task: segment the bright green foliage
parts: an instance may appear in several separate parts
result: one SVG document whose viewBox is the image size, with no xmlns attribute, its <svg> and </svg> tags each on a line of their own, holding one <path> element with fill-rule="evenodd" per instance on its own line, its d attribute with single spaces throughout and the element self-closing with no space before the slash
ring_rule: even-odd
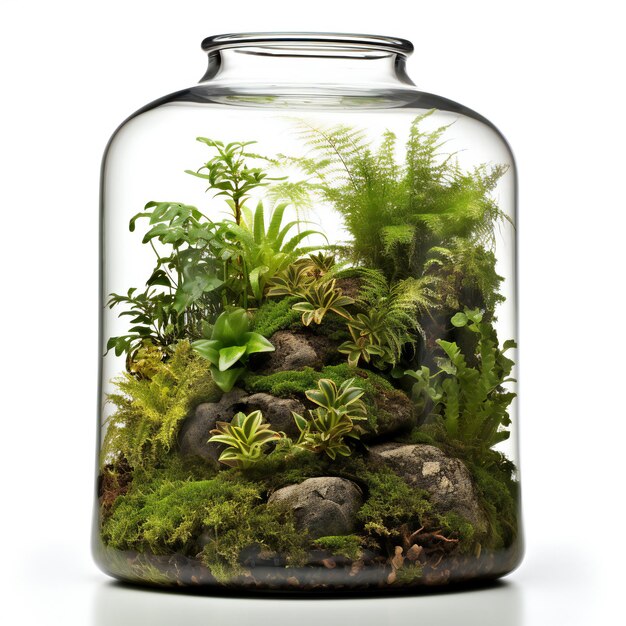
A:
<svg viewBox="0 0 626 626">
<path fill-rule="evenodd" d="M 107 420 L 102 450 L 103 463 L 112 458 L 124 457 L 135 468 L 152 465 L 164 457 L 174 443 L 180 424 L 191 409 L 201 402 L 218 401 L 220 394 L 212 379 L 205 361 L 194 354 L 188 342 L 182 341 L 177 344 L 171 359 L 154 365 L 155 371 L 150 378 L 141 378 L 125 373 L 114 382 L 121 393 L 109 394 L 108 399 L 117 409 Z"/>
<path fill-rule="evenodd" d="M 306 293 L 315 280 L 310 271 L 310 266 L 304 263 L 293 263 L 274 278 L 268 291 L 268 296 L 301 296 Z"/>
<path fill-rule="evenodd" d="M 274 351 L 274 346 L 264 337 L 258 333 L 249 331 L 249 319 L 247 313 L 242 309 L 234 309 L 219 316 L 212 329 L 210 339 L 204 339 L 196 341 L 192 344 L 195 351 L 209 361 L 211 373 L 216 384 L 225 392 L 230 391 L 239 377 L 245 372 L 247 360 L 250 354 L 262 352 Z"/>
<path fill-rule="evenodd" d="M 368 486 L 369 496 L 358 513 L 358 517 L 367 533 L 381 537 L 395 537 L 399 535 L 399 528 L 404 524 L 408 524 L 416 529 L 422 526 L 426 515 L 430 512 L 431 508 L 426 492 L 411 487 L 401 478 L 389 470 L 382 468 L 366 472 L 362 476 Z"/>
<path fill-rule="evenodd" d="M 377 357 L 377 365 L 383 369 L 386 363 L 392 363 L 396 360 L 386 342 L 386 334 L 387 328 L 383 314 L 373 310 L 369 315 L 365 314 L 358 314 L 348 322 L 348 329 L 351 335 L 351 340 L 346 341 L 339 346 L 338 351 L 348 355 L 348 365 L 356 367 L 361 359 L 367 363 L 371 361 L 373 357 Z"/>
<path fill-rule="evenodd" d="M 270 337 L 277 331 L 300 325 L 300 314 L 292 308 L 297 299 L 288 297 L 277 300 L 268 300 L 255 312 L 251 323 L 254 331 L 266 337 Z"/>
<path fill-rule="evenodd" d="M 266 229 L 263 204 L 260 200 L 253 215 L 246 207 L 242 208 L 243 218 L 239 224 L 224 222 L 221 228 L 222 237 L 227 241 L 232 241 L 234 247 L 230 256 L 240 255 L 244 272 L 255 299 L 259 302 L 263 300 L 267 285 L 278 275 L 292 264 L 300 255 L 319 248 L 319 246 L 299 247 L 303 240 L 313 235 L 322 235 L 319 232 L 311 229 L 301 230 L 287 239 L 291 231 L 303 223 L 296 220 L 283 225 L 282 221 L 287 204 L 277 204 L 269 218 L 269 224 Z"/>
<path fill-rule="evenodd" d="M 310 286 L 301 295 L 305 300 L 294 304 L 294 310 L 302 312 L 302 322 L 306 327 L 314 323 L 320 325 L 324 317 L 329 311 L 331 311 L 342 317 L 349 319 L 351 315 L 346 311 L 345 307 L 354 303 L 353 299 L 347 296 L 342 295 L 342 289 L 336 287 L 336 279 L 328 281 L 319 281 Z"/>
<path fill-rule="evenodd" d="M 362 554 L 362 538 L 357 535 L 345 535 L 343 536 L 328 536 L 322 537 L 314 541 L 314 546 L 327 551 L 334 555 L 344 557 L 351 560 L 358 560 Z"/>
<path fill-rule="evenodd" d="M 219 299 L 216 292 L 224 283 L 218 275 L 221 264 L 209 252 L 216 236 L 214 224 L 208 221 L 199 210 L 192 206 L 169 202 L 148 202 L 143 211 L 132 218 L 129 227 L 131 232 L 135 230 L 137 219 L 147 219 L 150 227 L 142 242 L 151 246 L 157 257 L 157 262 L 143 292 L 138 293 L 136 288 L 129 289 L 126 295 L 111 294 L 107 305 L 112 308 L 123 304 L 127 309 L 120 316 L 129 316 L 133 325 L 128 334 L 108 339 L 107 349 L 115 349 L 117 356 L 124 352 L 130 354 L 147 338 L 157 345 L 168 346 L 180 339 L 199 336 L 202 320 L 217 310 Z M 156 249 L 155 242 L 161 245 L 161 253 Z"/>
<path fill-rule="evenodd" d="M 271 441 L 275 441 L 281 438 L 280 434 L 270 429 L 270 425 L 262 422 L 263 418 L 261 411 L 256 410 L 247 415 L 241 412 L 237 413 L 230 422 L 217 422 L 216 428 L 212 430 L 209 442 L 221 443 L 227 446 L 220 456 L 219 461 L 230 466 L 245 469 L 257 462 L 262 456 L 263 447 Z"/>
<path fill-rule="evenodd" d="M 469 462 L 468 467 L 473 476 L 482 507 L 487 515 L 489 534 L 483 543 L 487 548 L 499 549 L 512 545 L 518 534 L 519 503 L 519 484 L 511 478 L 514 468 L 511 462 L 500 456 L 499 463 L 492 463 L 488 468 Z"/>
<path fill-rule="evenodd" d="M 459 310 L 465 308 L 484 308 L 490 317 L 493 317 L 496 306 L 505 299 L 499 292 L 503 277 L 499 276 L 495 269 L 496 258 L 493 252 L 469 240 L 457 237 L 452 239 L 446 247 L 437 246 L 430 249 L 428 258 L 425 264 L 426 274 L 437 281 L 438 299 L 447 310 Z"/>
<path fill-rule="evenodd" d="M 255 188 L 266 186 L 272 181 L 284 179 L 269 178 L 266 172 L 261 167 L 250 167 L 249 162 L 256 160 L 268 161 L 263 157 L 247 150 L 248 146 L 255 144 L 255 141 L 225 143 L 199 136 L 196 140 L 205 144 L 217 153 L 196 171 L 186 170 L 188 174 L 207 180 L 209 184 L 208 190 L 214 191 L 216 196 L 225 196 L 230 207 L 236 224 L 240 224 L 242 217 L 242 211 L 246 201 Z"/>
<path fill-rule="evenodd" d="M 195 172 L 187 172 L 210 182 L 207 191 L 213 191 L 216 196 L 225 196 L 235 221 L 214 222 L 194 206 L 173 202 L 148 202 L 142 211 L 130 220 L 129 230 L 134 231 L 139 220 L 147 220 L 149 228 L 141 242 L 150 245 L 156 256 L 156 264 L 143 292 L 133 287 L 125 294 L 111 294 L 107 303 L 109 307 L 124 306 L 121 316 L 128 316 L 132 326 L 126 334 L 107 339 L 107 350 L 114 350 L 117 355 L 128 354 L 131 365 L 136 351 L 145 340 L 166 349 L 180 339 L 197 339 L 203 336 L 203 325 L 208 320 L 212 320 L 228 305 L 239 304 L 247 309 L 249 292 L 259 301 L 263 298 L 267 282 L 300 255 L 320 247 L 298 248 L 302 240 L 317 232 L 310 230 L 300 231 L 287 239 L 290 232 L 301 224 L 298 220 L 282 225 L 285 204 L 276 205 L 266 231 L 263 204 L 259 203 L 253 215 L 245 204 L 254 189 L 282 179 L 269 178 L 261 168 L 249 166 L 248 162 L 264 158 L 246 150 L 250 142 L 234 142 L 227 145 L 206 138 L 197 139 L 218 153 Z"/>
<path fill-rule="evenodd" d="M 285 555 L 294 563 L 303 555 L 304 534 L 296 531 L 290 514 L 281 508 L 261 503 L 261 493 L 259 485 L 233 477 L 226 471 L 210 480 L 187 481 L 160 479 L 133 486 L 132 491 L 118 499 L 111 515 L 102 526 L 102 537 L 106 546 L 120 550 L 133 550 L 141 553 L 168 554 L 176 552 L 193 557 L 202 550 L 202 560 L 221 583 L 246 572 L 240 561 L 240 553 L 246 547 L 255 544 Z M 203 532 L 206 537 L 204 548 L 196 543 Z"/>
<path fill-rule="evenodd" d="M 387 130 L 378 149 L 374 149 L 363 131 L 341 125 L 329 128 L 315 128 L 302 124 L 300 136 L 313 149 L 310 156 L 288 160 L 298 165 L 318 183 L 317 190 L 343 217 L 352 236 L 351 251 L 354 260 L 366 267 L 381 269 L 388 278 L 419 277 L 424 275 L 424 265 L 434 246 L 447 247 L 459 238 L 483 247 L 494 245 L 494 223 L 505 218 L 490 195 L 506 170 L 503 166 L 481 166 L 467 172 L 462 170 L 453 156 L 441 152 L 447 125 L 431 131 L 422 130 L 430 112 L 414 119 L 406 147 L 406 159 L 401 165 L 396 162 L 396 136 Z"/>
<path fill-rule="evenodd" d="M 360 399 L 365 392 L 359 387 L 354 386 L 355 378 L 343 382 L 339 387 L 331 379 L 319 379 L 318 388 L 306 391 L 306 397 L 314 404 L 318 405 L 316 409 L 308 411 L 308 419 L 294 412 L 293 417 L 300 432 L 300 436 L 296 445 L 317 453 L 325 452 L 331 459 L 335 459 L 337 455 L 348 456 L 353 452 L 345 442 L 345 437 L 357 439 L 361 436 L 355 426 L 354 422 L 366 419 L 366 409 L 364 404 Z"/>
<path fill-rule="evenodd" d="M 516 394 L 505 390 L 502 386 L 508 382 L 516 382 L 510 376 L 514 363 L 503 354 L 509 349 L 517 346 L 513 340 L 505 342 L 502 350 L 499 349 L 496 333 L 491 325 L 482 321 L 482 314 L 477 310 L 466 310 L 457 314 L 451 319 L 453 326 L 466 327 L 478 337 L 477 351 L 478 366 L 470 366 L 457 344 L 441 340 L 437 341 L 447 357 L 438 359 L 439 371 L 431 377 L 429 368 L 423 367 L 418 371 L 406 372 L 417 380 L 413 392 L 417 403 L 423 404 L 426 397 L 435 404 L 434 413 L 441 411 L 441 419 L 449 439 L 462 442 L 472 456 L 483 457 L 488 449 L 508 438 L 510 433 L 504 428 L 510 424 L 508 408 Z"/>
<path fill-rule="evenodd" d="M 308 259 L 304 260 L 305 267 L 309 270 L 314 279 L 318 280 L 323 276 L 328 274 L 336 270 L 337 266 L 336 258 L 334 254 L 321 251 L 316 254 L 309 254 Z"/>
<path fill-rule="evenodd" d="M 348 364 L 356 366 L 361 358 L 367 363 L 371 361 L 380 369 L 395 365 L 399 360 L 406 345 L 412 345 L 423 332 L 419 323 L 419 315 L 437 307 L 435 290 L 436 278 L 426 277 L 418 279 L 406 279 L 395 282 L 389 281 L 380 270 L 369 270 L 365 269 L 358 272 L 362 284 L 356 304 L 365 312 L 358 314 L 347 323 L 351 338 L 340 346 L 339 351 L 348 355 Z"/>
</svg>

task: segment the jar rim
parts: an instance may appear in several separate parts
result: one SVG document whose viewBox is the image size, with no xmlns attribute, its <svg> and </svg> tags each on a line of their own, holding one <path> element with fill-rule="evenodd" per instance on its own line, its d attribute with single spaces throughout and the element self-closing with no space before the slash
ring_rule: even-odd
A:
<svg viewBox="0 0 626 626">
<path fill-rule="evenodd" d="M 202 49 L 206 52 L 214 52 L 222 49 L 246 47 L 276 47 L 302 49 L 306 48 L 316 50 L 329 48 L 351 50 L 377 50 L 409 56 L 414 50 L 413 44 L 409 41 L 401 38 L 377 35 L 341 33 L 303 32 L 257 32 L 255 33 L 240 33 L 220 34 L 207 37 L 201 42 Z"/>
</svg>

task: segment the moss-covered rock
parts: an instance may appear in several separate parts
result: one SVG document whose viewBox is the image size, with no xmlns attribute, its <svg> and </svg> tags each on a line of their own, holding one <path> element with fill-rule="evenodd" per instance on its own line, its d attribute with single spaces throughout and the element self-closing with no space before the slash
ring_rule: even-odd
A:
<svg viewBox="0 0 626 626">
<path fill-rule="evenodd" d="M 488 521 L 485 513 L 481 506 L 472 476 L 460 459 L 448 457 L 440 449 L 433 446 L 417 444 L 411 445 L 390 443 L 374 446 L 370 450 L 371 455 L 378 458 L 412 488 L 426 491 L 436 512 L 443 515 L 453 513 L 469 521 L 474 528 L 477 536 L 484 537 L 488 531 Z"/>
<path fill-rule="evenodd" d="M 243 380 L 243 384 L 250 392 L 266 392 L 279 397 L 296 397 L 306 401 L 305 391 L 316 388 L 319 380 L 325 378 L 332 380 L 338 385 L 351 378 L 355 379 L 354 385 L 364 389 L 365 393 L 362 399 L 366 404 L 368 415 L 367 428 L 370 434 L 384 435 L 408 429 L 413 425 L 413 404 L 408 396 L 396 388 L 384 377 L 368 370 L 350 367 L 346 363 L 341 365 L 327 366 L 318 371 L 308 367 L 298 371 L 285 371 L 265 376 L 250 374 Z"/>
<path fill-rule="evenodd" d="M 293 516 L 288 507 L 265 504 L 262 487 L 243 478 L 236 472 L 221 472 L 210 480 L 168 480 L 161 477 L 141 483 L 135 480 L 130 491 L 117 499 L 110 516 L 102 525 L 101 534 L 105 546 L 119 550 L 159 555 L 176 553 L 194 558 L 201 551 L 201 559 L 218 581 L 227 582 L 246 572 L 241 557 L 243 549 L 254 546 L 281 554 L 286 563 L 300 563 L 304 558 L 304 551 L 308 541 L 302 531 L 296 531 Z"/>
</svg>

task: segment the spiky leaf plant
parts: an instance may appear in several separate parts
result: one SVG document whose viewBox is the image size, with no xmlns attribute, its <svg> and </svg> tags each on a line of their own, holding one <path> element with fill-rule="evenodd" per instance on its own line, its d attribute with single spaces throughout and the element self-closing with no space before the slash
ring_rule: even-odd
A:
<svg viewBox="0 0 626 626">
<path fill-rule="evenodd" d="M 212 435 L 208 442 L 222 443 L 228 447 L 220 454 L 219 461 L 232 467 L 247 469 L 261 458 L 264 446 L 271 441 L 275 441 L 281 438 L 281 435 L 270 428 L 270 424 L 264 423 L 261 411 L 257 410 L 247 415 L 242 412 L 237 413 L 230 422 L 217 422 L 216 428 L 210 431 Z"/>
<path fill-rule="evenodd" d="M 301 295 L 305 300 L 294 304 L 293 309 L 302 312 L 302 322 L 306 327 L 313 323 L 320 324 L 327 313 L 331 311 L 342 317 L 349 319 L 351 315 L 346 311 L 345 307 L 354 303 L 354 299 L 343 295 L 341 288 L 336 287 L 336 279 L 328 281 L 318 281 L 311 285 Z"/>
</svg>

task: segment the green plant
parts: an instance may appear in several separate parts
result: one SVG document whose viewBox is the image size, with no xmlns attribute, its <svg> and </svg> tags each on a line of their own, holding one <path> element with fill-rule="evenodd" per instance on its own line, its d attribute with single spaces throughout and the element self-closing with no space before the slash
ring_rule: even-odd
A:
<svg viewBox="0 0 626 626">
<path fill-rule="evenodd" d="M 414 118 L 406 144 L 404 162 L 396 162 L 397 138 L 391 131 L 385 132 L 378 147 L 372 144 L 364 131 L 341 125 L 325 128 L 300 124 L 300 137 L 312 150 L 305 158 L 285 158 L 289 164 L 299 166 L 309 177 L 309 188 L 332 204 L 341 215 L 352 237 L 347 253 L 357 265 L 381 270 L 387 278 L 395 282 L 404 278 L 427 279 L 437 308 L 456 310 L 465 306 L 480 306 L 492 313 L 498 298 L 499 278 L 495 271 L 495 257 L 491 251 L 495 243 L 495 225 L 509 219 L 499 208 L 492 195 L 498 182 L 507 171 L 506 165 L 479 166 L 469 171 L 462 169 L 454 155 L 442 151 L 448 126 L 424 130 L 432 111 Z"/>
<path fill-rule="evenodd" d="M 310 286 L 301 294 L 305 301 L 296 302 L 293 306 L 294 310 L 302 312 L 302 323 L 306 326 L 312 325 L 310 323 L 320 324 L 327 313 L 331 311 L 345 318 L 350 319 L 350 314 L 346 311 L 345 307 L 354 303 L 353 299 L 347 296 L 342 295 L 342 289 L 336 287 L 336 279 L 328 281 L 319 281 Z"/>
<path fill-rule="evenodd" d="M 291 264 L 277 275 L 273 279 L 267 294 L 274 297 L 279 296 L 298 296 L 302 297 L 307 291 L 314 281 L 308 265 L 300 262 Z"/>
<path fill-rule="evenodd" d="M 302 241 L 313 235 L 323 236 L 320 232 L 312 229 L 301 230 L 286 240 L 292 228 L 299 227 L 302 223 L 297 220 L 291 221 L 284 225 L 282 223 L 287 204 L 282 203 L 275 206 L 270 216 L 269 224 L 266 230 L 263 204 L 260 200 L 253 215 L 245 206 L 241 209 L 244 217 L 239 224 L 224 222 L 221 228 L 223 238 L 234 243 L 233 255 L 240 255 L 243 272 L 249 284 L 255 299 L 260 302 L 264 296 L 267 285 L 302 254 L 319 248 L 319 246 L 299 247 Z"/>
<path fill-rule="evenodd" d="M 135 468 L 150 466 L 162 461 L 173 445 L 180 425 L 191 409 L 201 402 L 218 401 L 220 393 L 212 379 L 206 361 L 195 354 L 187 341 L 181 341 L 176 346 L 170 359 L 165 362 L 153 362 L 150 366 L 150 376 L 137 377 L 126 372 L 114 381 L 119 392 L 108 394 L 108 400 L 116 409 L 107 419 L 101 454 L 103 464 L 123 457 Z"/>
<path fill-rule="evenodd" d="M 219 461 L 229 466 L 247 469 L 261 458 L 263 447 L 271 441 L 275 441 L 281 438 L 280 434 L 270 429 L 270 425 L 262 422 L 263 418 L 261 411 L 256 410 L 247 415 L 241 412 L 237 413 L 230 422 L 217 422 L 216 428 L 210 431 L 212 435 L 208 442 L 222 443 L 228 447 L 220 454 Z"/>
<path fill-rule="evenodd" d="M 433 413 L 440 418 L 449 438 L 462 443 L 470 456 L 478 460 L 488 458 L 487 451 L 498 443 L 507 439 L 511 433 L 506 428 L 511 422 L 508 412 L 508 408 L 516 394 L 505 389 L 504 384 L 516 381 L 510 377 L 514 362 L 504 355 L 506 351 L 517 346 L 513 340 L 505 341 L 500 351 L 494 327 L 483 321 L 483 314 L 478 310 L 467 309 L 454 315 L 450 321 L 457 328 L 466 328 L 477 335 L 476 366 L 469 365 L 466 357 L 456 343 L 442 340 L 436 341 L 446 355 L 437 359 L 439 371 L 432 376 L 428 367 L 423 367 L 418 371 L 410 371 L 406 373 L 416 379 L 413 391 L 416 402 L 423 404 L 427 398 L 434 404 Z"/>
<path fill-rule="evenodd" d="M 339 351 L 348 355 L 348 363 L 356 367 L 362 358 L 368 364 L 371 360 L 377 368 L 383 369 L 390 366 L 395 366 L 400 359 L 405 346 L 414 344 L 423 331 L 418 320 L 420 315 L 437 308 L 435 288 L 438 280 L 430 276 L 417 279 L 406 279 L 395 282 L 388 280 L 380 270 L 362 269 L 358 274 L 361 285 L 356 305 L 365 312 L 359 313 L 347 322 L 351 338 L 339 347 Z"/>
<path fill-rule="evenodd" d="M 361 436 L 355 426 L 354 422 L 367 419 L 365 405 L 360 399 L 364 392 L 360 387 L 354 386 L 355 378 L 343 382 L 339 387 L 331 379 L 319 379 L 318 384 L 318 389 L 306 390 L 306 397 L 318 407 L 313 410 L 309 410 L 309 420 L 293 411 L 293 417 L 300 432 L 300 436 L 296 444 L 317 453 L 325 452 L 331 459 L 335 459 L 337 455 L 346 456 L 351 455 L 351 450 L 345 442 L 345 437 L 357 439 Z"/>
<path fill-rule="evenodd" d="M 269 178 L 266 172 L 260 167 L 250 167 L 250 161 L 261 160 L 268 162 L 268 159 L 247 150 L 248 146 L 255 144 L 255 141 L 241 142 L 231 142 L 225 145 L 223 142 L 204 137 L 198 137 L 197 140 L 213 150 L 217 153 L 196 171 L 186 170 L 188 174 L 207 180 L 209 184 L 208 190 L 215 191 L 215 196 L 226 196 L 228 205 L 232 212 L 236 225 L 241 223 L 243 208 L 252 191 L 256 188 L 269 185 L 270 181 L 285 180 L 281 178 Z"/>
<path fill-rule="evenodd" d="M 344 535 L 340 536 L 326 536 L 315 540 L 313 545 L 334 555 L 346 558 L 355 561 L 359 559 L 363 552 L 362 547 L 363 539 L 357 535 Z"/>
<path fill-rule="evenodd" d="M 503 279 L 495 270 L 496 260 L 494 252 L 465 238 L 455 237 L 445 246 L 435 246 L 430 249 L 424 267 L 427 275 L 437 281 L 437 291 L 440 302 L 447 310 L 461 310 L 465 308 L 484 308 L 489 317 L 493 317 L 496 306 L 506 299 L 498 292 Z"/>
<path fill-rule="evenodd" d="M 141 242 L 150 246 L 156 256 L 156 264 L 143 291 L 131 287 L 126 294 L 111 293 L 106 304 L 111 308 L 121 306 L 126 308 L 119 316 L 130 316 L 132 326 L 126 334 L 108 338 L 107 350 L 114 350 L 117 355 L 127 353 L 130 367 L 137 350 L 145 340 L 166 348 L 183 338 L 198 339 L 203 337 L 203 323 L 214 318 L 233 301 L 247 309 L 249 290 L 259 302 L 263 297 L 267 283 L 300 255 L 320 247 L 298 248 L 303 240 L 318 231 L 299 229 L 301 222 L 297 220 L 281 224 L 287 204 L 278 204 L 272 213 L 267 231 L 265 226 L 263 203 L 259 202 L 253 215 L 245 203 L 255 189 L 284 179 L 269 177 L 261 167 L 251 167 L 250 162 L 270 160 L 248 151 L 249 142 L 233 142 L 228 144 L 201 137 L 200 141 L 216 152 L 199 170 L 186 172 L 209 182 L 207 190 L 225 198 L 234 220 L 213 221 L 195 206 L 174 202 L 150 202 L 130 220 L 129 228 L 132 233 L 140 221 L 148 221 L 148 229 Z M 286 239 L 297 226 L 299 232 Z"/>
<path fill-rule="evenodd" d="M 210 339 L 203 339 L 193 342 L 192 346 L 196 352 L 209 361 L 211 374 L 216 384 L 225 392 L 230 391 L 238 379 L 245 371 L 249 354 L 274 351 L 274 346 L 264 337 L 258 333 L 249 330 L 249 317 L 244 309 L 234 309 L 219 316 L 211 330 Z"/>
</svg>

